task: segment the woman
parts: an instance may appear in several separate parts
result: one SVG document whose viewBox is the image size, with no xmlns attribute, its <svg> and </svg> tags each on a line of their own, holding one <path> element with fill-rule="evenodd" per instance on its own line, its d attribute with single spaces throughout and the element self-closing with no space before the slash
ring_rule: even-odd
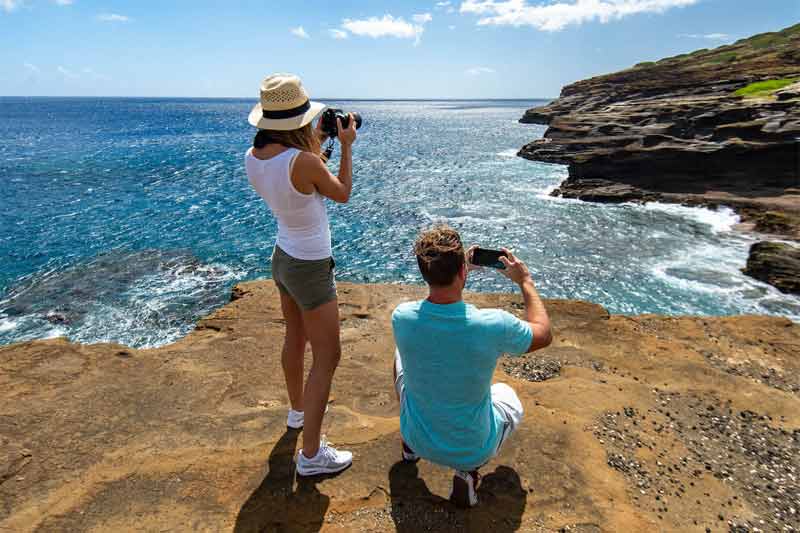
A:
<svg viewBox="0 0 800 533">
<path fill-rule="evenodd" d="M 323 196 L 343 204 L 349 200 L 352 187 L 352 145 L 356 138 L 355 120 L 350 120 L 350 128 L 344 129 L 338 120 L 338 135 L 341 145 L 341 162 L 337 177 L 331 174 L 321 158 L 320 146 L 325 140 L 318 123 L 315 131 L 310 123 L 325 108 L 323 104 L 310 101 L 298 76 L 275 73 L 261 83 L 260 101 L 250 113 L 248 122 L 259 129 L 245 159 L 246 169 L 250 183 L 267 204 L 277 220 L 278 235 L 272 259 L 273 278 L 279 290 L 286 329 L 282 354 L 282 363 L 291 406 L 287 420 L 287 427 L 304 430 L 303 447 L 297 455 L 297 475 L 334 474 L 349 467 L 352 461 L 352 453 L 335 449 L 320 441 L 321 426 L 328 400 L 332 379 L 341 354 L 338 304 L 334 278 L 330 228 Z M 312 345 L 313 361 L 304 389 L 304 354 L 307 341 Z"/>
</svg>

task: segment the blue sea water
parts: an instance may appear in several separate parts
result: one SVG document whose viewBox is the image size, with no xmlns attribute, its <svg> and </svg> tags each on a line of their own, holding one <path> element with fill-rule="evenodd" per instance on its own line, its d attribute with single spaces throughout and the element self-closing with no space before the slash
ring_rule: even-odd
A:
<svg viewBox="0 0 800 533">
<path fill-rule="evenodd" d="M 229 300 L 230 286 L 239 281 L 270 276 L 269 258 L 277 227 L 261 199 L 250 189 L 243 168 L 243 155 L 254 133 L 245 120 L 252 101 L 228 99 L 109 99 L 0 98 L 0 184 L 3 190 L 0 217 L 0 344 L 63 335 L 81 342 L 113 341 L 141 347 L 162 345 L 188 333 L 197 319 Z M 608 206 L 552 198 L 547 194 L 567 175 L 564 167 L 526 161 L 514 155 L 523 144 L 542 135 L 545 127 L 519 124 L 516 120 L 537 101 L 335 101 L 328 104 L 360 112 L 366 120 L 355 146 L 354 191 L 350 204 L 330 206 L 339 281 L 421 283 L 410 248 L 417 229 L 443 219 L 459 229 L 467 242 L 489 247 L 509 246 L 527 261 L 544 296 L 598 301 L 613 312 L 720 315 L 746 313 L 774 314 L 800 319 L 800 301 L 741 274 L 752 238 L 732 230 L 738 218 L 731 212 L 653 204 Z M 511 291 L 510 283 L 491 271 L 472 276 L 468 288 L 483 291 Z"/>
</svg>

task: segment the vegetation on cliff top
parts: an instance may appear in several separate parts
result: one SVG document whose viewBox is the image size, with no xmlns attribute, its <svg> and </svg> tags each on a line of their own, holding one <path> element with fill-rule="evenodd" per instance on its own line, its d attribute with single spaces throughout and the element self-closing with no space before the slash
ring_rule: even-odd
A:
<svg viewBox="0 0 800 533">
<path fill-rule="evenodd" d="M 575 85 L 612 83 L 618 87 L 620 83 L 634 92 L 653 85 L 656 79 L 661 88 L 672 85 L 684 86 L 688 83 L 696 83 L 728 81 L 745 86 L 749 83 L 773 79 L 788 80 L 800 77 L 800 23 L 779 31 L 760 34 L 712 49 L 703 49 L 654 61 L 645 61 L 637 64 L 631 69 L 586 80 Z"/>
</svg>

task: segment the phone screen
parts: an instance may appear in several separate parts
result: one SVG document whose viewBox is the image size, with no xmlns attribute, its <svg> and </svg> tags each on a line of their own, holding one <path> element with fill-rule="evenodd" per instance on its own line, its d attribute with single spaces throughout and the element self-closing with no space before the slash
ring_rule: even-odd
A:
<svg viewBox="0 0 800 533">
<path fill-rule="evenodd" d="M 476 265 L 499 269 L 505 269 L 505 265 L 499 260 L 500 257 L 504 257 L 508 254 L 502 251 L 477 248 L 473 252 L 471 262 Z"/>
</svg>

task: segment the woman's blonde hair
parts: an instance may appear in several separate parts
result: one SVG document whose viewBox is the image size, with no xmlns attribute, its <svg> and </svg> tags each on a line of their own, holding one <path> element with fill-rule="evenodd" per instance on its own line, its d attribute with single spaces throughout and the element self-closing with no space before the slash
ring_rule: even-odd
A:
<svg viewBox="0 0 800 533">
<path fill-rule="evenodd" d="M 255 136 L 253 143 L 254 148 L 258 149 L 262 148 L 268 144 L 278 144 L 319 155 L 321 154 L 321 147 L 319 139 L 310 123 L 298 129 L 286 131 L 259 129 Z"/>
</svg>

